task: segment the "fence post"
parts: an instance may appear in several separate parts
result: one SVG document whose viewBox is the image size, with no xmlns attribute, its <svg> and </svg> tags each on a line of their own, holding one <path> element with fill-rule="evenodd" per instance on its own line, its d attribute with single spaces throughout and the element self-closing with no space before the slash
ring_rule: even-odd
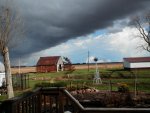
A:
<svg viewBox="0 0 150 113">
<path fill-rule="evenodd" d="M 26 74 L 24 74 L 24 78 L 25 82 L 24 81 L 25 87 L 23 88 L 27 89 L 27 87 L 26 83 L 27 85 L 26 80 Z"/>
<path fill-rule="evenodd" d="M 29 74 L 27 74 L 28 78 L 28 89 L 30 87 L 29 84 Z"/>
<path fill-rule="evenodd" d="M 60 90 L 62 89 L 59 89 L 59 113 L 64 113 L 64 100 L 62 92 Z"/>
<path fill-rule="evenodd" d="M 20 86 L 21 84 L 21 88 L 23 91 L 23 84 L 22 75 L 20 73 L 20 84 L 21 82 Z"/>
<path fill-rule="evenodd" d="M 109 82 L 110 92 L 112 92 L 112 81 L 110 79 Z"/>
</svg>

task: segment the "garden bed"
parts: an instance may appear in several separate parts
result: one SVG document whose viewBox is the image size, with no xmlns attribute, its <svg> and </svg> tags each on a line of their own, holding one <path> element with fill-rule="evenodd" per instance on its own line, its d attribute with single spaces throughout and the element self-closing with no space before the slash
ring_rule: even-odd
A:
<svg viewBox="0 0 150 113">
<path fill-rule="evenodd" d="M 138 92 L 138 95 L 136 95 L 136 98 L 133 92 L 126 92 L 126 93 L 115 91 L 112 92 L 108 91 L 103 91 L 91 90 L 91 92 L 88 88 L 88 90 L 80 90 L 71 92 L 72 95 L 85 107 L 108 107 L 125 108 L 123 107 L 128 108 L 132 108 L 130 107 L 139 108 L 149 108 L 150 106 L 150 94 L 149 94 L 142 92 Z"/>
</svg>

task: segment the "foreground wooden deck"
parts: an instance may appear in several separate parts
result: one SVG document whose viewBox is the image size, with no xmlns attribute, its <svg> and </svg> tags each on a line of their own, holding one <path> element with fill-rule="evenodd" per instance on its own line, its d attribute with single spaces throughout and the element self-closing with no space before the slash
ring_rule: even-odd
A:
<svg viewBox="0 0 150 113">
<path fill-rule="evenodd" d="M 79 101 L 74 98 L 66 89 L 62 88 L 58 88 L 54 87 L 56 88 L 41 88 L 37 89 L 34 91 L 26 94 L 20 97 L 16 97 L 5 101 L 0 105 L 0 113 L 63 113 L 67 111 L 69 111 L 72 113 L 150 113 L 150 108 L 84 108 L 79 102 Z"/>
</svg>

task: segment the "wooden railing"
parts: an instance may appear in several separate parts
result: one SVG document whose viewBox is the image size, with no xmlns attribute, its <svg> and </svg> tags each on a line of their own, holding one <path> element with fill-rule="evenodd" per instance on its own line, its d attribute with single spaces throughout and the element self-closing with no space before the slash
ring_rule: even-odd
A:
<svg viewBox="0 0 150 113">
<path fill-rule="evenodd" d="M 7 100 L 2 102 L 1 106 L 0 113 L 42 113 L 40 112 L 41 108 L 40 109 L 41 105 L 41 94 L 40 89 L 38 89 L 32 92 L 30 92 L 22 96 L 13 98 Z"/>
<path fill-rule="evenodd" d="M 1 103 L 0 108 L 0 113 L 63 113 L 67 111 L 69 111 L 72 113 L 120 113 L 118 112 L 125 113 L 150 113 L 150 108 L 84 108 L 79 102 L 79 101 L 74 98 L 66 89 L 62 88 L 58 88 L 54 87 L 56 88 L 40 88 L 32 92 L 26 94 L 22 96 L 13 98 L 5 101 Z"/>
</svg>

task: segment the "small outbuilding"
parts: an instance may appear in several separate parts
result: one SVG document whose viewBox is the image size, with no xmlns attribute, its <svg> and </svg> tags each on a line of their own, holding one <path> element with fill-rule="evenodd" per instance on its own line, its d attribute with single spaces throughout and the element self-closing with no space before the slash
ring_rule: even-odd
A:
<svg viewBox="0 0 150 113">
<path fill-rule="evenodd" d="M 64 66 L 62 57 L 60 56 L 51 56 L 47 57 L 40 57 L 40 58 L 37 63 L 36 68 L 37 72 L 56 72 L 63 71 L 64 70 Z"/>
<path fill-rule="evenodd" d="M 128 58 L 124 58 L 123 60 L 123 64 L 125 69 L 143 69 L 150 68 L 150 57 L 132 57 Z"/>
</svg>

